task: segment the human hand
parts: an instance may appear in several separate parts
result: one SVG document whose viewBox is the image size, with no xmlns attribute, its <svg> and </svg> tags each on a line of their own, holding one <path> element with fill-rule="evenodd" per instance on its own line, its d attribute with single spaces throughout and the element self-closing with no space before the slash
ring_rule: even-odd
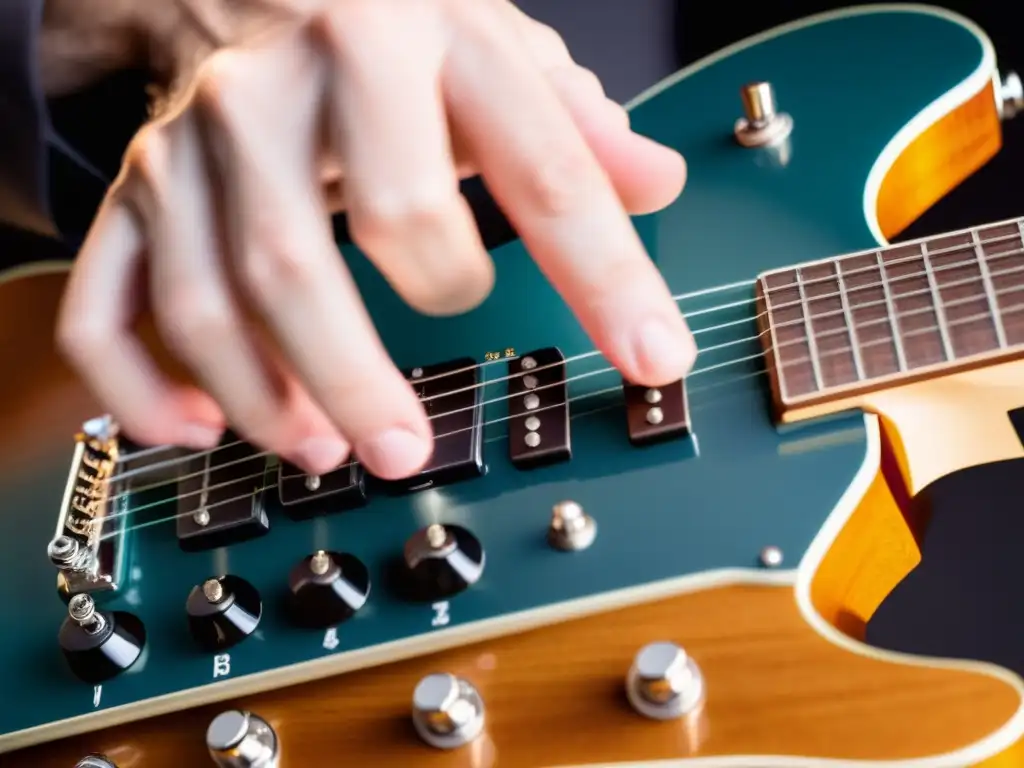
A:
<svg viewBox="0 0 1024 768">
<path fill-rule="evenodd" d="M 607 358 L 631 380 L 654 387 L 683 377 L 695 356 L 694 342 L 666 285 L 644 251 L 627 214 L 649 212 L 669 204 L 681 191 L 686 171 L 681 156 L 629 131 L 626 112 L 606 99 L 595 76 L 574 64 L 559 36 L 501 0 L 341 0 L 319 8 L 289 0 L 292 12 L 202 59 L 186 90 L 136 136 L 73 268 L 62 307 L 57 336 L 65 355 L 127 433 L 142 443 L 213 447 L 227 422 L 243 437 L 317 474 L 331 470 L 353 451 L 371 473 L 383 478 L 407 477 L 422 468 L 432 450 L 431 426 L 411 386 L 392 365 L 333 240 L 323 182 L 326 169 L 336 169 L 353 239 L 409 305 L 431 315 L 463 312 L 483 300 L 492 287 L 493 269 L 457 180 L 479 172 L 534 258 Z M 147 304 L 169 349 L 194 372 L 198 387 L 174 383 L 158 371 L 132 327 Z M 145 275 L 149 295 L 134 295 Z"/>
</svg>

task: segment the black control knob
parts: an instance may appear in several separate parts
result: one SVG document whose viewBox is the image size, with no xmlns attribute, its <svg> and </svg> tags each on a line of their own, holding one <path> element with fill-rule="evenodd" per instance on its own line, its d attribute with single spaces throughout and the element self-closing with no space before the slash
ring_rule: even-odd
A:
<svg viewBox="0 0 1024 768">
<path fill-rule="evenodd" d="M 299 562 L 290 572 L 288 609 L 294 623 L 305 628 L 325 629 L 339 624 L 351 618 L 367 601 L 371 587 L 369 570 L 356 556 L 346 553 L 321 550 Z"/>
<path fill-rule="evenodd" d="M 99 684 L 115 677 L 129 668 L 139 659 L 145 646 L 146 634 L 142 621 L 132 614 L 119 611 L 97 611 L 93 600 L 88 594 L 78 594 L 71 598 L 68 605 L 69 616 L 62 623 L 59 633 L 59 643 L 63 654 L 73 674 L 86 683 Z"/>
<path fill-rule="evenodd" d="M 191 590 L 186 603 L 190 633 L 197 644 L 206 651 L 214 652 L 230 648 L 250 636 L 258 627 L 262 613 L 262 603 L 258 590 L 246 580 L 236 576 L 226 575 L 216 578 L 211 578 Z"/>
<path fill-rule="evenodd" d="M 452 597 L 478 581 L 484 572 L 485 554 L 479 540 L 469 531 L 461 526 L 434 524 L 418 531 L 409 538 L 404 547 L 404 564 L 410 576 L 410 595 L 411 599 L 434 601 Z"/>
</svg>

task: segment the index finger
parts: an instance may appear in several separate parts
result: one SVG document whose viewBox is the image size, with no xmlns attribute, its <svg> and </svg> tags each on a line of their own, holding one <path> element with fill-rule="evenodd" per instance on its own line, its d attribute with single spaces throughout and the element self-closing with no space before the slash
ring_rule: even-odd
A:
<svg viewBox="0 0 1024 768">
<path fill-rule="evenodd" d="M 697 354 L 693 339 L 662 277 L 647 254 L 613 186 L 547 79 L 520 49 L 516 39 L 486 35 L 455 47 L 449 59 L 444 82 L 455 120 L 497 202 L 505 210 L 534 259 L 573 310 L 590 337 L 626 378 L 644 386 L 661 386 L 684 377 Z"/>
</svg>

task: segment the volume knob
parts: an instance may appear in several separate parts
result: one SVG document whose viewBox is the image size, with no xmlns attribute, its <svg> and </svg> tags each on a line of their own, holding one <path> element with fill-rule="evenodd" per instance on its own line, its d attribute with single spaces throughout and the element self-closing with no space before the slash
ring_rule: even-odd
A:
<svg viewBox="0 0 1024 768">
<path fill-rule="evenodd" d="M 59 632 L 59 643 L 63 654 L 73 674 L 86 683 L 99 684 L 115 677 L 135 664 L 142 654 L 146 640 L 146 633 L 142 621 L 132 614 L 124 612 L 97 612 L 93 599 L 87 594 L 82 593 L 72 597 L 68 605 L 69 616 L 64 621 Z"/>
<path fill-rule="evenodd" d="M 103 755 L 88 755 L 75 764 L 75 768 L 117 768 L 116 765 Z"/>
<path fill-rule="evenodd" d="M 231 575 L 210 579 L 192 589 L 186 603 L 190 632 L 196 643 L 205 650 L 212 652 L 232 647 L 252 634 L 258 626 L 262 612 L 262 602 L 258 591 L 247 580 Z"/>
<path fill-rule="evenodd" d="M 475 739 L 483 731 L 485 716 L 483 701 L 475 687 L 467 681 L 450 674 L 439 673 L 424 677 L 415 688 L 413 696 L 413 725 L 419 736 L 428 744 L 440 749 L 451 749 L 459 747 Z"/>
<path fill-rule="evenodd" d="M 301 627 L 324 629 L 341 623 L 352 617 L 367 601 L 370 591 L 370 575 L 366 566 L 354 555 L 338 552 L 327 552 L 321 550 L 299 562 L 292 570 L 289 577 L 289 606 L 292 620 Z"/>
<path fill-rule="evenodd" d="M 485 554 L 479 540 L 469 531 L 461 526 L 434 524 L 415 532 L 405 544 L 404 553 L 405 565 L 411 577 L 411 598 L 431 601 L 444 599 L 456 595 L 477 582 L 483 574 L 485 563 Z"/>
<path fill-rule="evenodd" d="M 277 768 L 280 757 L 279 741 L 273 728 L 261 718 L 249 712 L 233 710 L 219 714 L 209 725 L 206 736 L 207 746 L 214 763 L 222 768 Z"/>
<path fill-rule="evenodd" d="M 698 709 L 703 704 L 705 693 L 705 683 L 700 669 L 682 648 L 670 642 L 655 642 L 646 646 L 639 651 L 627 676 L 626 687 L 627 698 L 637 712 L 652 719 L 666 720 L 684 716 Z"/>
</svg>

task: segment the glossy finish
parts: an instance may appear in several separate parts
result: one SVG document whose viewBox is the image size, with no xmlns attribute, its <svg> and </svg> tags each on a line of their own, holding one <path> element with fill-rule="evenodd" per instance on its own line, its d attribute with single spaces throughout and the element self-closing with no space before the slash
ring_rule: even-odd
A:
<svg viewBox="0 0 1024 768">
<path fill-rule="evenodd" d="M 347 764 L 380 768 L 467 768 L 606 765 L 692 756 L 735 755 L 795 756 L 772 764 L 781 768 L 802 768 L 796 757 L 827 757 L 878 761 L 914 758 L 953 751 L 990 733 L 1011 717 L 1019 702 L 1011 688 L 989 677 L 963 671 L 896 664 L 849 653 L 815 634 L 800 617 L 790 588 L 749 586 L 714 589 L 675 597 L 530 632 L 245 699 L 243 704 L 272 723 L 281 739 L 282 768 L 320 765 L 324 755 L 344 756 Z M 17 755 L 26 768 L 65 768 L 87 750 L 102 749 L 124 768 L 174 768 L 205 765 L 203 733 L 219 709 L 208 707 L 171 718 L 148 721 Z M 623 686 L 635 652 L 653 637 L 666 637 L 687 648 L 706 675 L 708 698 L 701 717 L 657 723 L 636 713 L 628 704 Z M 478 688 L 488 708 L 485 736 L 470 747 L 446 753 L 423 744 L 415 734 L 408 708 L 420 677 L 439 669 L 466 678 Z"/>
<path fill-rule="evenodd" d="M 34 278 L 0 286 L 0 343 L 9 377 L 2 385 L 5 426 L 0 449 L 6 468 L 0 495 L 0 554 L 12 578 L 0 581 L 0 600 L 11 618 L 0 673 L 6 691 L 0 712 L 0 749 L 330 673 L 520 628 L 612 604 L 616 591 L 692 574 L 697 587 L 727 569 L 760 573 L 759 552 L 772 544 L 795 565 L 866 459 L 866 420 L 855 414 L 781 434 L 772 426 L 753 314 L 751 281 L 759 271 L 872 245 L 861 202 L 867 170 L 900 126 L 980 65 L 983 48 L 972 32 L 948 20 L 923 14 L 890 12 L 848 17 L 791 32 L 711 65 L 632 110 L 633 127 L 682 150 L 689 162 L 688 189 L 668 211 L 637 220 L 638 229 L 675 293 L 707 291 L 681 301 L 703 351 L 687 387 L 694 437 L 639 449 L 629 444 L 619 378 L 598 355 L 568 363 L 571 383 L 573 460 L 524 473 L 508 463 L 503 421 L 488 427 L 485 445 L 486 477 L 403 497 L 373 496 L 364 509 L 299 523 L 272 509 L 270 535 L 223 551 L 182 554 L 170 525 L 152 525 L 135 532 L 129 584 L 109 608 L 130 607 L 147 624 L 148 652 L 131 672 L 97 690 L 73 680 L 59 658 L 55 633 L 64 613 L 45 554 L 68 468 L 71 432 L 94 411 L 48 348 L 61 277 Z M 403 368 L 513 348 L 520 353 L 556 344 L 568 359 L 592 346 L 517 242 L 494 252 L 499 277 L 494 295 L 470 316 L 427 320 L 406 309 L 360 255 L 347 253 L 392 355 Z M 488 557 L 483 579 L 445 605 L 411 604 L 398 598 L 386 577 L 407 536 L 430 522 L 458 523 L 479 537 Z M 335 632 L 295 629 L 271 597 L 286 593 L 291 566 L 319 549 L 351 552 L 368 566 L 373 587 L 365 608 Z M 267 601 L 257 634 L 231 649 L 229 659 L 197 651 L 188 634 L 184 603 L 191 587 L 222 571 L 248 579 Z M 773 82 L 781 108 L 796 120 L 786 151 L 740 149 L 731 134 L 742 108 L 737 89 L 753 75 Z M 553 504 L 575 500 L 600 523 L 600 534 L 585 552 L 565 553 L 545 541 Z M 505 374 L 500 362 L 482 369 L 491 382 Z M 503 400 L 487 406 L 488 419 L 503 417 Z M 485 390 L 488 401 L 505 394 L 501 383 Z M 857 120 L 837 125 L 832 117 L 840 109 Z M 25 731 L 71 717 L 57 728 Z M 721 750 L 747 750 L 743 740 Z"/>
</svg>

